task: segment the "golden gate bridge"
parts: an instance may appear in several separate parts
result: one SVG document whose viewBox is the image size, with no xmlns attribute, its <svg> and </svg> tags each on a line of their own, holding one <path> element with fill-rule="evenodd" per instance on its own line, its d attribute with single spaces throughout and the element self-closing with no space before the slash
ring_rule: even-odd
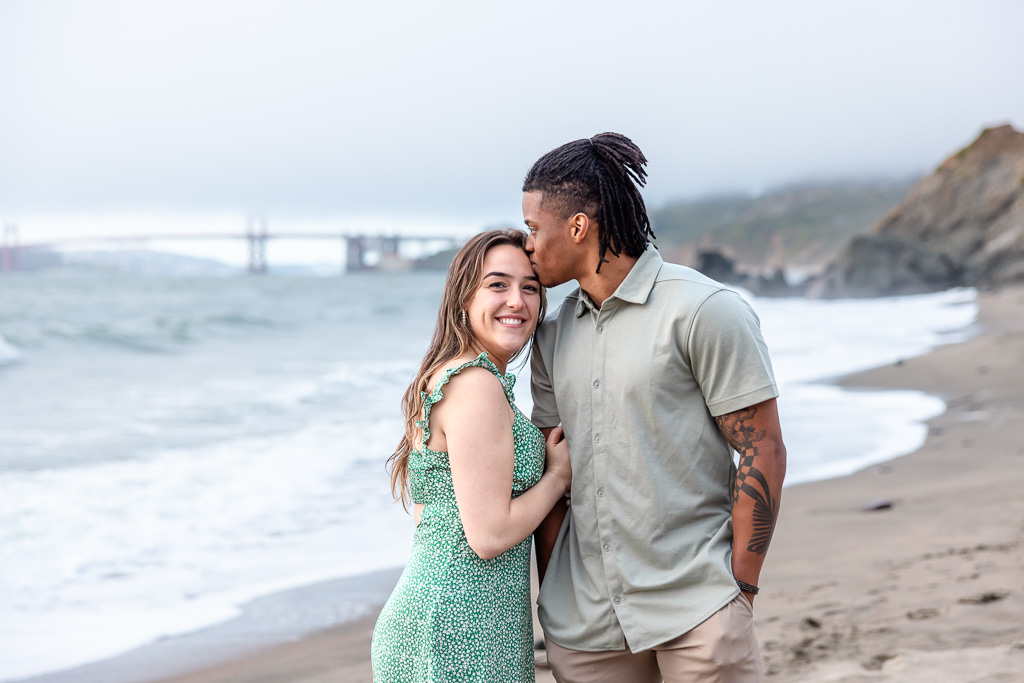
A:
<svg viewBox="0 0 1024 683">
<path fill-rule="evenodd" d="M 21 243 L 17 224 L 4 224 L 0 246 L 0 272 L 5 273 L 20 270 L 21 254 L 33 250 L 55 250 L 89 244 L 119 244 L 175 241 L 236 240 L 247 242 L 248 260 L 247 270 L 251 273 L 265 273 L 268 268 L 266 244 L 272 240 L 317 240 L 338 242 L 345 246 L 345 272 L 366 271 L 388 266 L 397 267 L 410 262 L 401 256 L 401 245 L 410 243 L 442 245 L 441 249 L 459 246 L 466 238 L 452 235 L 378 235 L 343 232 L 269 232 L 266 220 L 256 221 L 249 220 L 245 232 L 203 233 L 178 233 L 135 235 L 69 237 L 29 243 Z"/>
</svg>

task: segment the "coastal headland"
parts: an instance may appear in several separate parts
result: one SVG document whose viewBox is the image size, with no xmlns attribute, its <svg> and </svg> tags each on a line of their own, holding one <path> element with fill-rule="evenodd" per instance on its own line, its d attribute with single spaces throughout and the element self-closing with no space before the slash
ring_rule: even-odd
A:
<svg viewBox="0 0 1024 683">
<path fill-rule="evenodd" d="M 925 355 L 837 380 L 846 388 L 918 389 L 941 396 L 948 403 L 946 412 L 930 421 L 928 438 L 917 452 L 845 477 L 787 487 L 780 519 L 761 581 L 762 591 L 755 605 L 756 624 L 769 682 L 1024 681 L 1024 495 L 1024 288 L 979 294 L 979 315 L 974 336 L 964 342 L 941 347 Z M 374 614 L 345 625 L 196 672 L 167 679 L 162 683 L 226 683 L 230 681 L 307 683 L 370 682 L 369 651 Z M 538 681 L 551 680 L 549 671 L 539 668 Z"/>
</svg>

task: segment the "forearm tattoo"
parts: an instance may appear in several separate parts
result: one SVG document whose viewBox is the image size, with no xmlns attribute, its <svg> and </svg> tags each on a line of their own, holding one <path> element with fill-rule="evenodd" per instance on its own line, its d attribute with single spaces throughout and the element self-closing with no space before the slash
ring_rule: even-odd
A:
<svg viewBox="0 0 1024 683">
<path fill-rule="evenodd" d="M 758 408 L 752 407 L 714 418 L 725 440 L 739 455 L 738 472 L 732 488 L 732 506 L 736 507 L 741 492 L 754 500 L 754 508 L 752 518 L 753 533 L 747 547 L 748 551 L 757 554 L 766 554 L 772 536 L 778 511 L 778 500 L 773 497 L 767 480 L 763 473 L 754 466 L 755 458 L 758 453 L 758 443 L 765 439 L 766 432 L 755 428 L 752 423 Z"/>
</svg>

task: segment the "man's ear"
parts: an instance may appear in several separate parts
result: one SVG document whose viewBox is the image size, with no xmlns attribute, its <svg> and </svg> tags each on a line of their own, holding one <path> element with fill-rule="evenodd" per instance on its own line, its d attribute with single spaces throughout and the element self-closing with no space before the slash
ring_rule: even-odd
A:
<svg viewBox="0 0 1024 683">
<path fill-rule="evenodd" d="M 586 237 L 591 226 L 589 217 L 584 213 L 580 212 L 570 218 L 570 235 L 574 242 L 578 244 L 582 243 Z"/>
</svg>

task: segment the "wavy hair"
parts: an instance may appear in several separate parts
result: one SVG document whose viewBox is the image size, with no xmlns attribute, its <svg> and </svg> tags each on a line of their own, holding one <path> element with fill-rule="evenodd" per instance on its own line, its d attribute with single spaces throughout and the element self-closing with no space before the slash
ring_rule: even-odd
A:
<svg viewBox="0 0 1024 683">
<path fill-rule="evenodd" d="M 461 315 L 483 279 L 483 265 L 487 252 L 496 246 L 511 245 L 525 251 L 527 234 L 521 230 L 510 228 L 485 231 L 472 237 L 456 254 L 449 268 L 434 333 L 428 349 L 413 381 L 405 391 L 401 404 L 405 422 L 405 430 L 396 450 L 388 459 L 393 497 L 408 510 L 409 494 L 409 454 L 419 448 L 417 438 L 422 433 L 415 423 L 422 417 L 424 402 L 421 392 L 425 391 L 432 376 L 452 360 L 464 354 L 472 345 L 474 338 L 470 325 L 462 322 Z M 542 286 L 537 322 L 543 321 L 546 311 L 546 294 Z M 511 358 L 516 359 L 528 347 L 528 343 Z"/>
</svg>

